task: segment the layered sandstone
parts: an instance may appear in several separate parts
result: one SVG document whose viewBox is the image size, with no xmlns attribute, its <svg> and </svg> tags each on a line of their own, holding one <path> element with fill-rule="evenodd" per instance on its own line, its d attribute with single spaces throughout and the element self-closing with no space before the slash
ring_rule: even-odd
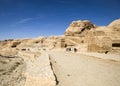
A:
<svg viewBox="0 0 120 86">
<path fill-rule="evenodd" d="M 65 36 L 85 36 L 88 30 L 89 30 L 95 27 L 94 24 L 93 25 L 90 21 L 86 20 L 81 21 L 83 20 L 79 20 L 77 21 L 73 21 L 70 25 L 66 30 L 65 32 Z"/>
</svg>

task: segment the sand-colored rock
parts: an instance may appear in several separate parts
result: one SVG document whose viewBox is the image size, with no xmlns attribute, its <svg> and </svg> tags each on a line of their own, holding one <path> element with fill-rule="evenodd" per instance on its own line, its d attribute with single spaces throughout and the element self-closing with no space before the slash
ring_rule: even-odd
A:
<svg viewBox="0 0 120 86">
<path fill-rule="evenodd" d="M 81 21 L 76 21 L 72 22 L 68 28 L 66 29 L 65 34 L 65 44 L 70 47 L 73 47 L 78 46 L 78 50 L 86 50 L 92 52 L 101 52 L 103 53 L 107 52 L 118 53 L 120 52 L 119 44 L 120 46 L 120 19 L 119 19 L 117 20 L 116 20 L 111 23 L 107 26 L 96 26 L 89 21 L 86 21 L 82 20 L 84 21 L 79 20 Z"/>
<path fill-rule="evenodd" d="M 51 67 L 48 54 L 46 52 L 42 51 L 41 50 L 41 54 L 37 53 L 40 55 L 36 56 L 37 55 L 36 53 L 20 52 L 18 55 L 22 57 L 26 57 L 24 59 L 27 65 L 26 71 L 25 73 L 26 77 L 26 81 L 24 86 L 55 86 L 56 82 L 55 83 L 55 78 L 52 70 Z"/>
<path fill-rule="evenodd" d="M 89 29 L 94 28 L 94 26 L 91 22 L 87 20 L 82 20 L 84 21 L 80 20 L 77 20 L 79 21 L 73 21 L 67 29 L 66 28 L 65 35 L 68 36 L 85 36 L 88 30 L 91 30 Z"/>
<path fill-rule="evenodd" d="M 26 69 L 26 65 L 23 59 L 19 57 L 12 57 L 4 56 L 0 56 L 0 86 L 24 86 L 26 79 L 25 74 L 24 73 Z"/>
<path fill-rule="evenodd" d="M 112 39 L 110 37 L 111 28 L 110 28 L 103 26 L 101 27 L 97 27 L 96 29 L 92 30 L 90 30 L 86 38 L 87 38 L 88 46 L 88 51 L 93 51 L 96 52 L 94 51 L 98 52 L 102 52 L 109 51 L 112 47 Z"/>
<path fill-rule="evenodd" d="M 116 19 L 118 20 L 115 20 L 108 25 L 108 27 L 111 27 L 112 31 L 111 35 L 112 34 L 111 36 L 113 37 L 114 35 L 114 39 L 120 39 L 120 19 Z"/>
<path fill-rule="evenodd" d="M 112 52 L 116 51 L 116 53 L 120 51 L 120 46 L 119 48 L 120 42 L 120 36 L 119 31 L 113 30 L 116 28 L 112 27 L 105 26 L 101 26 L 99 27 L 95 28 L 97 29 L 91 30 L 90 30 L 86 38 L 88 42 L 88 51 L 100 52 L 104 52 L 109 51 L 107 52 Z M 116 45 L 118 46 L 114 46 L 114 44 Z M 117 52 L 116 50 L 117 48 Z"/>
<path fill-rule="evenodd" d="M 111 27 L 118 28 L 120 29 L 120 19 L 118 19 L 113 21 L 107 26 Z M 120 31 L 120 30 L 119 29 L 119 31 Z"/>
</svg>

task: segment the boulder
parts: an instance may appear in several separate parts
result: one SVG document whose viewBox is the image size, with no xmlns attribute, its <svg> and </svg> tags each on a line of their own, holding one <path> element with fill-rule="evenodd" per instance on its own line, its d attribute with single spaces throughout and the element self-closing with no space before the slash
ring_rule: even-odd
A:
<svg viewBox="0 0 120 86">
<path fill-rule="evenodd" d="M 107 26 L 113 29 L 112 30 L 111 36 L 115 39 L 119 39 L 120 41 L 120 19 L 118 19 L 113 21 Z"/>
<path fill-rule="evenodd" d="M 65 36 L 85 36 L 88 30 L 89 30 L 95 27 L 94 24 L 93 25 L 90 21 L 86 20 L 81 21 L 83 20 L 79 20 L 77 21 L 73 21 L 70 25 L 66 30 L 65 32 Z"/>
<path fill-rule="evenodd" d="M 110 27 L 119 28 L 120 31 L 120 19 L 119 19 L 112 21 L 108 26 Z"/>
</svg>

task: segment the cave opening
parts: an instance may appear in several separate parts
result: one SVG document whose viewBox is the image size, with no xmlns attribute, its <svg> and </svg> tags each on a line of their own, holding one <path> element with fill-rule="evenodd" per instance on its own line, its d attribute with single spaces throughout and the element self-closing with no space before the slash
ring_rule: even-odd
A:
<svg viewBox="0 0 120 86">
<path fill-rule="evenodd" d="M 113 42 L 112 47 L 120 47 L 120 43 L 114 43 Z"/>
</svg>

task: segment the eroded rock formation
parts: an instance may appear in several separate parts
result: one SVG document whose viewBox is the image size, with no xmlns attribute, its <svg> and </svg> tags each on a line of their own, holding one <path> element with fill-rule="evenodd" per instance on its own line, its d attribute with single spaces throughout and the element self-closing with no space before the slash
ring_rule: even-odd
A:
<svg viewBox="0 0 120 86">
<path fill-rule="evenodd" d="M 70 25 L 66 30 L 65 32 L 65 36 L 85 36 L 88 30 L 89 30 L 95 27 L 94 24 L 93 25 L 90 21 L 86 20 L 81 21 L 83 20 L 79 20 L 77 21 L 73 21 Z"/>
<path fill-rule="evenodd" d="M 26 65 L 23 59 L 19 57 L 11 57 L 5 56 L 7 57 L 1 56 L 0 57 L 0 86 L 24 86 L 26 78 L 24 74 L 24 73 L 26 69 Z"/>
<path fill-rule="evenodd" d="M 15 55 L 19 52 L 18 51 L 22 50 L 33 51 L 31 52 L 36 51 L 42 48 L 47 49 L 61 48 L 72 47 L 77 47 L 79 51 L 80 50 L 83 50 L 93 52 L 105 52 L 107 51 L 112 52 L 120 51 L 119 47 L 120 45 L 120 19 L 116 20 L 115 20 L 112 22 L 107 26 L 96 26 L 91 22 L 87 20 L 83 20 L 73 21 L 70 25 L 66 30 L 64 35 L 63 36 L 59 36 L 41 37 L 32 39 L 28 39 L 14 40 L 13 39 L 1 41 L 0 44 L 0 54 L 5 55 Z"/>
</svg>

